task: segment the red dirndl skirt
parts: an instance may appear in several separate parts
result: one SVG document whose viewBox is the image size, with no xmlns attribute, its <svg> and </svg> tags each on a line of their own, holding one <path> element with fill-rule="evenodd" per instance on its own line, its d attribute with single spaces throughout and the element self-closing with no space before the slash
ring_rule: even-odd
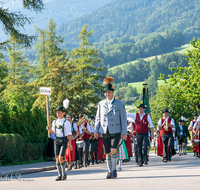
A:
<svg viewBox="0 0 200 190">
<path fill-rule="evenodd" d="M 157 155 L 159 156 L 163 156 L 163 147 L 162 134 L 162 130 L 161 130 L 158 138 L 157 151 Z"/>
<path fill-rule="evenodd" d="M 71 161 L 75 161 L 75 149 L 76 151 L 75 147 L 76 149 L 75 145 L 76 141 L 74 140 L 71 141 L 71 142 L 73 150 L 71 152 L 69 149 L 69 141 L 67 147 L 65 154 L 65 161 L 68 161 L 66 162 Z"/>
<path fill-rule="evenodd" d="M 128 156 L 131 157 L 132 157 L 132 148 L 131 139 L 128 135 L 127 137 L 127 141 L 125 142 L 128 153 Z"/>
</svg>

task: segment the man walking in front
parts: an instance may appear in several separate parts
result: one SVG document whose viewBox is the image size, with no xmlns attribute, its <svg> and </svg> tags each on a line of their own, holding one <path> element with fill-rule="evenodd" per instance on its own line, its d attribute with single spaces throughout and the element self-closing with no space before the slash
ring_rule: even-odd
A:
<svg viewBox="0 0 200 190">
<path fill-rule="evenodd" d="M 104 89 L 104 93 L 106 98 L 107 99 L 100 102 L 99 102 L 97 111 L 96 115 L 94 136 L 97 140 L 98 136 L 98 132 L 102 133 L 103 137 L 103 145 L 106 156 L 108 170 L 107 179 L 114 178 L 118 177 L 117 176 L 116 167 L 118 159 L 117 147 L 118 147 L 121 136 L 124 140 L 127 138 L 127 120 L 125 108 L 123 102 L 114 98 L 113 96 L 114 92 L 114 88 L 111 83 L 114 82 L 114 78 L 110 77 L 106 77 L 104 80 L 105 87 Z"/>
</svg>

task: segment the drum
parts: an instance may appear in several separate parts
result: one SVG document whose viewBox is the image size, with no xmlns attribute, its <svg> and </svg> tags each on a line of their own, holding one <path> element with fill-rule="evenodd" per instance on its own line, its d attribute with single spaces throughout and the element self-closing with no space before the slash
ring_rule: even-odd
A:
<svg viewBox="0 0 200 190">
<path fill-rule="evenodd" d="M 84 141 L 76 141 L 77 148 L 83 148 L 84 146 Z"/>
</svg>

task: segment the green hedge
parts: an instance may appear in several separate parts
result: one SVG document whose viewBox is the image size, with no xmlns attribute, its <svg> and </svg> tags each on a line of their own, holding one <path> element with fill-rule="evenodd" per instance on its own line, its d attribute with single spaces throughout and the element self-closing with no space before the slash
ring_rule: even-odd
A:
<svg viewBox="0 0 200 190">
<path fill-rule="evenodd" d="M 12 164 L 13 163 L 31 160 L 46 159 L 46 153 L 47 147 L 46 143 L 27 143 L 25 142 L 23 137 L 18 134 L 1 134 L 0 132 L 0 165 L 10 163 Z"/>
</svg>

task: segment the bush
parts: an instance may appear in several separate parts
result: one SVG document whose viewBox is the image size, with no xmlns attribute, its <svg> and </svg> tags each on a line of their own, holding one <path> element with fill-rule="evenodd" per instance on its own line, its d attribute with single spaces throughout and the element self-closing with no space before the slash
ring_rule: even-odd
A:
<svg viewBox="0 0 200 190">
<path fill-rule="evenodd" d="M 23 137 L 18 134 L 0 134 L 0 164 L 14 163 L 18 162 L 31 160 L 46 159 L 46 143 L 27 143 L 25 142 Z"/>
</svg>

